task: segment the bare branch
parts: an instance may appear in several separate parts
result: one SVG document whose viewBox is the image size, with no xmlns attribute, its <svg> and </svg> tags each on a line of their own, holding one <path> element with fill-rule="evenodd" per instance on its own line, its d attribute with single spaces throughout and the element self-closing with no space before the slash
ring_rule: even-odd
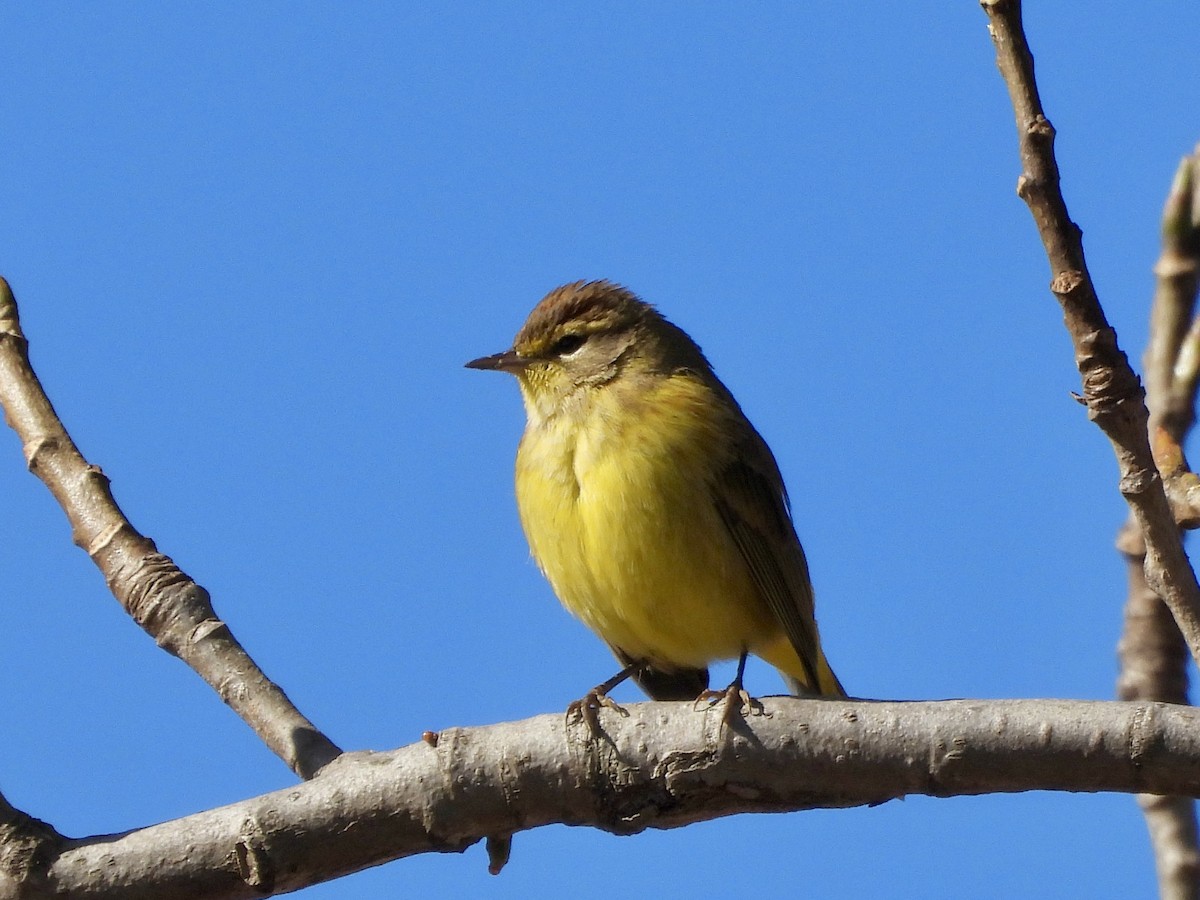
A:
<svg viewBox="0 0 1200 900">
<path fill-rule="evenodd" d="M 1199 885 L 1200 865 L 1196 849 L 1197 831 L 1193 798 L 1141 793 L 1136 798 L 1144 814 L 1154 853 L 1160 900 L 1193 900 L 1200 895 Z"/>
<path fill-rule="evenodd" d="M 1052 271 L 1051 289 L 1062 306 L 1066 326 L 1073 342 L 1089 417 L 1102 429 L 1113 445 L 1120 473 L 1119 486 L 1146 541 L 1146 581 L 1168 605 L 1194 657 L 1200 663 L 1200 588 L 1187 557 L 1150 448 L 1146 407 L 1140 385 L 1105 316 L 1087 269 L 1079 228 L 1071 221 L 1060 188 L 1059 172 L 1053 149 L 1054 129 L 1044 115 L 1034 77 L 1033 59 L 1023 32 L 1020 0 L 982 0 L 1001 71 L 1015 112 L 1023 171 L 1018 181 L 1018 192 L 1030 209 L 1043 242 Z"/>
<path fill-rule="evenodd" d="M 486 836 L 502 836 L 552 823 L 586 825 L 625 835 L 734 814 L 873 805 L 910 794 L 945 796 L 1037 790 L 1150 792 L 1193 795 L 1200 792 L 1200 710 L 1163 704 L 1040 700 L 1006 701 L 876 702 L 764 698 L 767 713 L 722 729 L 722 710 L 695 711 L 690 703 L 647 703 L 628 706 L 628 718 L 602 712 L 604 735 L 594 740 L 583 725 L 567 726 L 559 714 L 479 728 L 451 729 L 391 753 L 346 753 L 309 782 L 233 805 L 120 835 L 65 841 L 42 850 L 48 887 L 74 898 L 247 898 L 288 891 L 397 858 L 428 852 L 457 852 Z"/>
<path fill-rule="evenodd" d="M 1194 318 L 1200 259 L 1200 230 L 1194 213 L 1200 209 L 1196 199 L 1198 157 L 1184 158 L 1165 202 L 1162 230 L 1163 250 L 1154 268 L 1157 279 L 1145 359 L 1146 396 L 1153 451 L 1179 524 L 1193 528 L 1200 520 L 1200 511 L 1188 501 L 1189 484 L 1197 481 L 1184 460 L 1182 446 L 1195 420 L 1196 379 Z M 1124 700 L 1157 700 L 1175 703 L 1188 703 L 1187 648 L 1169 611 L 1144 578 L 1144 546 L 1135 521 L 1129 521 L 1117 541 L 1129 564 L 1129 593 L 1118 651 L 1121 667 L 1117 693 Z M 1145 816 L 1154 851 L 1161 896 L 1171 898 L 1200 897 L 1200 851 L 1194 802 L 1187 798 L 1142 794 L 1137 798 Z"/>
<path fill-rule="evenodd" d="M 1194 154 L 1181 161 L 1164 206 L 1161 254 L 1154 267 L 1156 287 L 1151 316 L 1151 337 L 1145 359 L 1147 390 L 1153 425 L 1163 428 L 1180 445 L 1194 422 L 1197 380 L 1200 375 L 1200 356 L 1197 352 L 1198 326 L 1193 320 L 1200 281 L 1200 155 Z"/>
<path fill-rule="evenodd" d="M 1200 527 L 1200 478 L 1187 466 L 1182 447 L 1195 418 L 1195 405 L 1200 374 L 1200 319 L 1195 317 L 1197 291 L 1200 284 L 1200 153 L 1182 160 L 1165 203 L 1162 230 L 1162 252 L 1153 269 L 1157 278 L 1151 317 L 1150 339 L 1145 359 L 1147 374 L 1147 405 L 1149 409 L 1153 451 L 1178 523 L 1185 528 Z"/>
<path fill-rule="evenodd" d="M 1124 700 L 1160 701 L 1177 704 L 1188 704 L 1187 649 L 1169 612 L 1146 583 L 1138 554 L 1129 551 L 1129 593 L 1125 613 L 1126 627 L 1118 646 L 1122 669 L 1118 685 L 1118 696 Z M 1128 547 L 1136 541 L 1134 537 L 1123 535 L 1121 541 L 1122 547 Z"/>
<path fill-rule="evenodd" d="M 0 277 L 0 399 L 8 423 L 20 437 L 29 469 L 45 483 L 68 516 L 75 544 L 85 550 L 103 574 L 112 593 L 131 616 L 162 647 L 189 664 L 298 775 L 308 778 L 341 751 L 296 709 L 280 688 L 265 676 L 213 611 L 209 595 L 132 526 L 114 501 L 106 475 L 83 458 L 55 412 L 29 362 L 27 342 L 21 330 L 15 300 L 7 282 Z"/>
<path fill-rule="evenodd" d="M 1182 437 L 1194 419 L 1196 338 L 1188 338 L 1195 305 L 1196 245 L 1192 220 L 1193 175 L 1185 165 L 1168 200 L 1164 229 L 1164 255 L 1156 269 L 1160 279 L 1152 320 L 1153 341 L 1147 352 L 1148 384 L 1155 416 L 1151 448 L 1151 424 L 1138 382 L 1103 312 L 1085 263 L 1080 229 L 1069 219 L 1053 149 L 1054 129 L 1043 113 L 1034 77 L 1034 63 L 1023 32 L 1020 0 L 982 0 L 997 53 L 997 62 L 1007 86 L 1016 117 L 1023 170 L 1017 189 L 1033 214 L 1053 272 L 1051 288 L 1059 299 L 1074 346 L 1089 414 L 1111 440 L 1118 460 L 1121 490 L 1130 506 L 1132 519 L 1121 540 L 1131 562 L 1131 589 L 1120 653 L 1123 665 L 1121 696 L 1186 701 L 1186 678 L 1178 636 L 1181 632 L 1194 659 L 1200 660 L 1200 587 L 1185 554 L 1177 521 L 1194 526 L 1200 519 L 1191 503 L 1200 482 L 1188 471 L 1182 455 Z M 1195 896 L 1197 884 L 1196 822 L 1191 800 L 1144 796 L 1140 798 L 1153 839 L 1163 896 Z M 1160 467 L 1172 490 L 1170 503 L 1159 473 Z M 1164 621 L 1163 600 L 1175 621 Z M 1179 367 L 1181 357 L 1194 363 Z"/>
<path fill-rule="evenodd" d="M 1145 582 L 1143 560 L 1136 550 L 1137 539 L 1135 526 L 1129 526 L 1118 543 L 1128 552 L 1129 596 L 1125 610 L 1123 632 L 1118 647 L 1121 669 L 1117 694 L 1124 700 L 1155 700 L 1183 704 L 1188 703 L 1187 648 L 1169 610 Z M 1179 900 L 1200 896 L 1200 851 L 1197 847 L 1197 826 L 1194 802 L 1191 798 L 1142 793 L 1137 798 L 1145 817 L 1154 853 L 1161 897 Z"/>
<path fill-rule="evenodd" d="M 0 795 L 0 899 L 51 896 L 47 881 L 47 873 L 54 857 L 65 843 L 65 839 L 50 826 L 12 807 L 4 796 Z"/>
</svg>

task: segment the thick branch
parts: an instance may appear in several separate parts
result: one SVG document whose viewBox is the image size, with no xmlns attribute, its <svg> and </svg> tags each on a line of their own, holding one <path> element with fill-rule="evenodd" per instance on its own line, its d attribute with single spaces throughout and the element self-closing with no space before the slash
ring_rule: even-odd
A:
<svg viewBox="0 0 1200 900">
<path fill-rule="evenodd" d="M 1007 86 L 1016 117 L 1023 171 L 1018 181 L 1018 193 L 1027 203 L 1038 227 L 1052 270 L 1051 288 L 1061 304 L 1083 382 L 1083 397 L 1091 417 L 1110 439 L 1118 461 L 1121 489 L 1146 543 L 1146 581 L 1167 604 L 1187 642 L 1193 658 L 1200 662 L 1200 586 L 1187 558 L 1151 452 L 1146 411 L 1140 384 L 1104 315 L 1085 263 L 1080 229 L 1071 221 L 1060 190 L 1059 173 L 1053 149 L 1054 129 L 1043 113 L 1034 77 L 1033 59 L 1024 35 L 1019 0 L 982 0 L 996 50 L 998 66 Z"/>
<path fill-rule="evenodd" d="M 215 810 L 120 835 L 68 841 L 41 856 L 53 860 L 45 874 L 48 888 L 78 898 L 246 898 L 295 889 L 382 862 L 419 853 L 460 851 L 485 836 L 508 834 L 552 823 L 588 825 L 624 835 L 734 814 L 873 805 L 910 794 L 945 796 L 1036 790 L 1147 792 L 1190 795 L 1200 794 L 1200 710 L 1163 704 L 1034 700 L 1014 701 L 874 702 L 765 698 L 767 713 L 722 729 L 720 709 L 696 712 L 687 702 L 630 705 L 628 718 L 603 712 L 604 736 L 592 740 L 584 725 L 566 726 L 560 714 L 480 728 L 451 730 L 388 754 L 345 754 L 307 783 Z"/>
<path fill-rule="evenodd" d="M 11 806 L 5 797 L 0 794 L 0 898 L 38 897 L 52 894 L 46 880 L 50 866 L 67 841 L 50 826 Z"/>
<path fill-rule="evenodd" d="M 112 593 L 131 616 L 163 648 L 184 660 L 214 689 L 297 774 L 308 778 L 341 751 L 296 709 L 280 688 L 265 676 L 213 611 L 209 595 L 131 525 L 114 501 L 106 475 L 83 458 L 53 408 L 29 362 L 26 338 L 21 331 L 16 304 L 7 282 L 0 277 L 0 399 L 7 422 L 21 438 L 28 467 L 46 484 L 69 518 L 75 543 L 85 550 L 103 574 Z"/>
</svg>

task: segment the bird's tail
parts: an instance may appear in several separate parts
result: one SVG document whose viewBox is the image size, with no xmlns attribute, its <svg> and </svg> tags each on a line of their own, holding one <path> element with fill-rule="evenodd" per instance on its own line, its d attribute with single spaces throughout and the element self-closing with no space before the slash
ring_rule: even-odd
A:
<svg viewBox="0 0 1200 900">
<path fill-rule="evenodd" d="M 846 698 L 848 695 L 826 659 L 823 652 L 820 652 L 817 676 L 818 685 L 814 686 L 785 672 L 781 673 L 790 693 L 798 697 L 809 697 L 820 696 L 832 698 Z"/>
<path fill-rule="evenodd" d="M 799 697 L 823 696 L 833 698 L 844 698 L 848 696 L 839 680 L 834 673 L 821 649 L 817 648 L 816 684 L 812 684 L 812 679 L 808 670 L 790 643 L 784 637 L 771 644 L 756 649 L 755 653 L 773 665 L 779 671 L 792 694 Z"/>
<path fill-rule="evenodd" d="M 797 697 L 815 697 L 820 696 L 837 699 L 849 697 L 847 693 L 829 666 L 825 663 L 819 673 L 819 690 L 814 690 L 804 682 L 785 673 L 781 673 L 790 693 Z"/>
</svg>

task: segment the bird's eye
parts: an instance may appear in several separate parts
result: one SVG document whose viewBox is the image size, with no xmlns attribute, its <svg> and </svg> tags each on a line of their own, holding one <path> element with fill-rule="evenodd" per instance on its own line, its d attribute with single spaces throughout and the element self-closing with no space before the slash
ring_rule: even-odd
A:
<svg viewBox="0 0 1200 900">
<path fill-rule="evenodd" d="M 571 354 L 582 346 L 585 341 L 585 337 L 578 334 L 567 334 L 557 340 L 550 349 L 551 354 L 557 356 L 563 356 Z"/>
</svg>

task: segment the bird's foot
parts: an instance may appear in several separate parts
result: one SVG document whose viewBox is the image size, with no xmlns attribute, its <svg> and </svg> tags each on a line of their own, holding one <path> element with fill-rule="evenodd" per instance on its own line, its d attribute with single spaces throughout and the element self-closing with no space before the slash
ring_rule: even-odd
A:
<svg viewBox="0 0 1200 900">
<path fill-rule="evenodd" d="M 623 716 L 629 716 L 628 711 L 613 700 L 599 687 L 589 691 L 584 697 L 569 704 L 566 713 L 566 718 L 568 725 L 581 720 L 586 723 L 593 734 L 598 734 L 600 730 L 599 723 L 599 709 L 608 708 Z"/>
<path fill-rule="evenodd" d="M 755 715 L 770 716 L 761 701 L 749 694 L 739 682 L 736 681 L 723 690 L 705 690 L 696 699 L 694 708 L 699 709 L 701 704 L 707 704 L 708 709 L 724 701 L 724 709 L 722 715 L 722 725 L 731 725 L 736 717 L 745 717 Z"/>
</svg>

